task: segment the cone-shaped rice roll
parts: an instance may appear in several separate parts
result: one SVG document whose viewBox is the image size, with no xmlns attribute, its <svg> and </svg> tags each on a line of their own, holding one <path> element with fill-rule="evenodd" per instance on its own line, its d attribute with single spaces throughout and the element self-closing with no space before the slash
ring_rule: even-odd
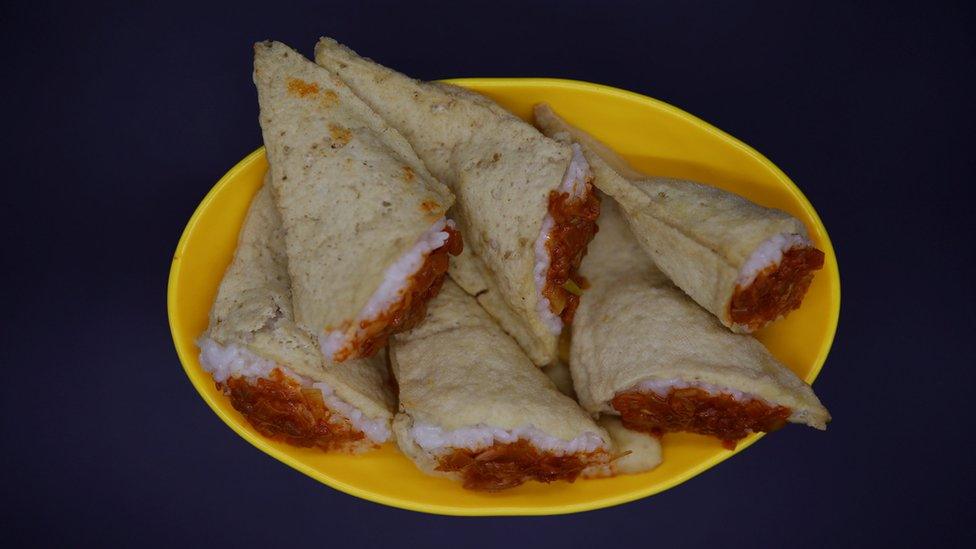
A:
<svg viewBox="0 0 976 549">
<path fill-rule="evenodd" d="M 429 304 L 427 319 L 418 327 L 393 337 L 390 348 L 392 369 L 399 387 L 399 412 L 394 421 L 394 433 L 400 449 L 425 473 L 459 480 L 466 488 L 493 491 L 513 487 L 529 480 L 544 482 L 575 479 L 589 467 L 607 464 L 611 449 L 608 436 L 573 400 L 560 393 L 541 370 L 535 367 L 519 346 L 492 319 L 475 300 L 449 279 L 438 296 Z"/>
<path fill-rule="evenodd" d="M 209 372 L 237 410 L 263 435 L 299 446 L 335 450 L 359 451 L 389 440 L 394 400 L 382 356 L 325 366 L 315 338 L 294 322 L 291 291 L 282 225 L 267 183 L 253 199 L 242 229 L 234 258 L 226 272 L 211 310 L 209 327 L 199 340 L 201 366 Z"/>
<path fill-rule="evenodd" d="M 656 264 L 675 284 L 712 313 L 726 326 L 738 332 L 752 332 L 798 308 L 817 270 L 823 266 L 824 254 L 813 246 L 803 222 L 784 212 L 760 206 L 732 193 L 690 181 L 648 177 L 635 171 L 618 155 L 586 133 L 566 123 L 546 105 L 536 105 L 535 120 L 547 135 L 566 134 L 581 147 L 594 172 L 596 185 L 620 203 L 639 242 Z"/>
<path fill-rule="evenodd" d="M 665 278 L 642 251 L 614 201 L 605 198 L 600 231 L 590 247 L 590 254 L 581 269 L 592 285 L 578 311 L 573 328 L 570 367 L 579 402 L 588 412 L 619 415 L 625 427 L 657 435 L 671 431 L 686 431 L 715 436 L 731 447 L 750 432 L 775 430 L 788 421 L 823 429 L 830 417 L 809 386 L 778 361 L 751 335 L 732 333 Z"/>
<path fill-rule="evenodd" d="M 260 121 L 272 171 L 274 196 L 282 217 L 293 289 L 296 321 L 317 336 L 326 358 L 336 361 L 375 354 L 391 333 L 408 328 L 423 319 L 425 303 L 438 291 L 448 266 L 447 254 L 460 252 L 460 237 L 444 215 L 453 202 L 452 193 L 431 176 L 405 140 L 328 71 L 303 58 L 300 54 L 275 41 L 255 44 L 254 78 L 261 108 Z"/>
<path fill-rule="evenodd" d="M 454 192 L 458 199 L 451 214 L 465 236 L 466 252 L 451 262 L 451 275 L 464 290 L 477 297 L 480 303 L 522 346 L 537 365 L 547 364 L 555 358 L 558 333 L 571 321 L 579 299 L 581 281 L 575 271 L 595 230 L 600 205 L 591 185 L 588 165 L 579 150 L 550 139 L 485 97 L 450 85 L 417 81 L 365 59 L 331 39 L 322 38 L 316 48 L 316 62 L 334 72 L 409 141 L 431 172 Z"/>
</svg>

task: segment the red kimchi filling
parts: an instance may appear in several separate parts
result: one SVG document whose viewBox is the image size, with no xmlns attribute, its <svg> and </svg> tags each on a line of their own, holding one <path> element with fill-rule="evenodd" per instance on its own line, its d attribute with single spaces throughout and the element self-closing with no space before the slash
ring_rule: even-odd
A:
<svg viewBox="0 0 976 549">
<path fill-rule="evenodd" d="M 386 345 L 388 338 L 394 334 L 411 329 L 419 324 L 426 316 L 427 303 L 437 295 L 441 288 L 448 269 L 449 261 L 448 254 L 456 256 L 462 252 L 463 242 L 460 233 L 449 225 L 442 230 L 448 233 L 448 238 L 442 246 L 429 253 L 423 264 L 410 278 L 399 300 L 383 313 L 375 318 L 360 322 L 360 331 L 356 338 L 335 354 L 334 361 L 341 362 L 352 357 L 371 357 Z"/>
<path fill-rule="evenodd" d="M 660 436 L 667 432 L 686 431 L 720 438 L 725 448 L 734 449 L 737 442 L 751 432 L 772 432 L 784 426 L 791 413 L 790 408 L 771 405 L 756 399 L 740 401 L 727 394 L 713 394 L 697 388 L 673 388 L 665 395 L 649 392 L 629 391 L 618 394 L 610 404 L 620 413 L 622 422 L 626 428 Z"/>
<path fill-rule="evenodd" d="M 730 304 L 730 317 L 733 323 L 753 331 L 799 307 L 812 281 L 815 271 L 821 269 L 824 263 L 824 253 L 816 248 L 808 247 L 791 248 L 785 252 L 779 265 L 771 265 L 758 274 L 750 285 L 744 287 L 736 285 Z"/>
<path fill-rule="evenodd" d="M 546 451 L 541 451 L 525 440 L 519 440 L 513 443 L 496 443 L 488 448 L 474 451 L 465 449 L 456 449 L 440 458 L 436 471 L 460 473 L 464 488 L 483 491 L 498 491 L 518 486 L 528 480 L 533 480 L 545 483 L 561 480 L 573 482 L 585 468 L 601 460 L 606 453 L 600 451 L 586 454 L 557 455 Z"/>
<path fill-rule="evenodd" d="M 550 192 L 548 212 L 554 221 L 554 225 L 548 236 L 546 246 L 550 256 L 550 263 L 542 295 L 549 300 L 552 312 L 560 317 L 564 325 L 569 325 L 572 321 L 580 299 L 580 290 L 586 287 L 586 282 L 577 272 L 588 245 L 598 230 L 596 222 L 600 213 L 600 199 L 594 191 L 592 184 L 587 182 L 584 190 L 579 196 L 574 197 L 568 193 Z"/>
<path fill-rule="evenodd" d="M 234 377 L 216 385 L 230 398 L 233 406 L 264 436 L 300 447 L 317 447 L 327 451 L 345 448 L 364 439 L 364 434 L 356 429 L 343 417 L 333 413 L 323 402 L 321 391 L 314 388 L 307 388 L 282 373 L 280 369 L 274 369 L 269 379 L 259 378 L 253 382 L 241 377 Z"/>
</svg>

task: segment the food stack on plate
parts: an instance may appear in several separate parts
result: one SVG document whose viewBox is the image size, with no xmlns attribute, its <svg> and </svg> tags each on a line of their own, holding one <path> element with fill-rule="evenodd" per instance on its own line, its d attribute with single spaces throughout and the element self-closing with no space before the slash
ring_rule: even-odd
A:
<svg viewBox="0 0 976 549">
<path fill-rule="evenodd" d="M 810 388 L 750 334 L 798 308 L 824 258 L 798 219 L 704 184 L 642 175 L 607 147 L 543 104 L 535 107 L 537 129 L 481 95 L 446 84 L 417 81 L 360 56 L 325 37 L 317 44 L 314 63 L 280 42 L 255 44 L 254 73 L 269 171 L 247 214 L 233 260 L 221 283 L 206 332 L 199 337 L 200 362 L 238 411 L 265 437 L 329 452 L 368 452 L 391 440 L 424 473 L 450 478 L 473 490 L 498 491 L 530 481 L 549 482 L 639 473 L 659 465 L 663 434 L 680 430 L 710 436 L 730 450 L 749 433 L 772 431 L 792 421 L 823 429 L 831 417 Z"/>
</svg>

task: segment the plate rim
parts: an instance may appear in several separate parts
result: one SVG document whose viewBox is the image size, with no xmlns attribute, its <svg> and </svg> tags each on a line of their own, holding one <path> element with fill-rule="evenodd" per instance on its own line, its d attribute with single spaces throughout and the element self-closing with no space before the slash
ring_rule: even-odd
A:
<svg viewBox="0 0 976 549">
<path fill-rule="evenodd" d="M 184 372 L 197 392 L 220 419 L 247 442 L 282 463 L 332 488 L 355 497 L 396 508 L 430 514 L 454 516 L 539 516 L 568 514 L 611 507 L 645 498 L 670 489 L 738 454 L 762 438 L 765 433 L 755 433 L 740 441 L 735 450 L 719 454 L 666 481 L 618 495 L 578 503 L 532 507 L 496 505 L 469 508 L 419 502 L 387 495 L 340 481 L 275 448 L 265 439 L 248 431 L 221 409 L 192 373 L 189 366 L 193 358 L 179 340 L 181 323 L 176 313 L 175 297 L 179 290 L 178 281 L 184 252 L 190 235 L 205 211 L 229 182 L 264 156 L 263 145 L 238 162 L 220 178 L 199 203 L 182 231 L 173 256 L 167 281 L 167 313 L 171 336 Z M 828 331 L 810 371 L 804 379 L 810 385 L 818 377 L 834 342 L 839 321 L 841 297 L 840 268 L 830 237 L 817 211 L 796 184 L 776 165 L 752 147 L 726 132 L 691 114 L 666 102 L 641 94 L 607 85 L 571 79 L 532 77 L 469 77 L 439 80 L 466 88 L 476 86 L 482 89 L 496 89 L 526 86 L 542 86 L 609 95 L 668 112 L 691 123 L 752 157 L 778 178 L 813 220 L 821 234 L 825 254 L 833 258 L 836 268 L 829 272 L 831 285 L 836 288 L 836 294 L 830 301 Z"/>
</svg>

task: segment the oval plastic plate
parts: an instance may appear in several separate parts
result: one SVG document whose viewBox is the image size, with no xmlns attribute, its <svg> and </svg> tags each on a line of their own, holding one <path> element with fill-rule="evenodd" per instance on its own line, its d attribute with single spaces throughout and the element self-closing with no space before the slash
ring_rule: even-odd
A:
<svg viewBox="0 0 976 549">
<path fill-rule="evenodd" d="M 340 491 L 375 502 L 423 512 L 462 515 L 534 515 L 569 513 L 606 507 L 642 498 L 675 486 L 749 447 L 760 437 L 756 434 L 742 441 L 734 453 L 723 449 L 718 442 L 701 436 L 682 434 L 666 435 L 663 440 L 663 463 L 650 473 L 606 479 L 547 484 L 531 483 L 497 494 L 471 492 L 450 481 L 424 476 L 390 442 L 378 451 L 356 456 L 326 454 L 316 450 L 296 448 L 260 436 L 215 388 L 212 378 L 199 367 L 194 339 L 207 327 L 209 310 L 226 267 L 231 260 L 245 212 L 268 166 L 261 148 L 233 167 L 205 197 L 186 227 L 178 245 L 171 268 L 168 291 L 168 314 L 177 352 L 192 383 L 216 414 L 247 441 L 284 463 Z M 817 246 L 826 253 L 825 269 L 818 273 L 801 308 L 757 335 L 773 354 L 809 383 L 815 379 L 827 356 L 838 321 L 840 298 L 838 267 L 826 230 L 810 203 L 784 173 L 755 150 L 710 125 L 678 109 L 648 97 L 602 85 L 554 79 L 490 79 L 475 78 L 449 81 L 485 94 L 527 120 L 534 103 L 546 101 L 560 114 L 618 151 L 645 173 L 703 181 L 742 195 L 760 204 L 785 210 L 805 222 Z"/>
</svg>

